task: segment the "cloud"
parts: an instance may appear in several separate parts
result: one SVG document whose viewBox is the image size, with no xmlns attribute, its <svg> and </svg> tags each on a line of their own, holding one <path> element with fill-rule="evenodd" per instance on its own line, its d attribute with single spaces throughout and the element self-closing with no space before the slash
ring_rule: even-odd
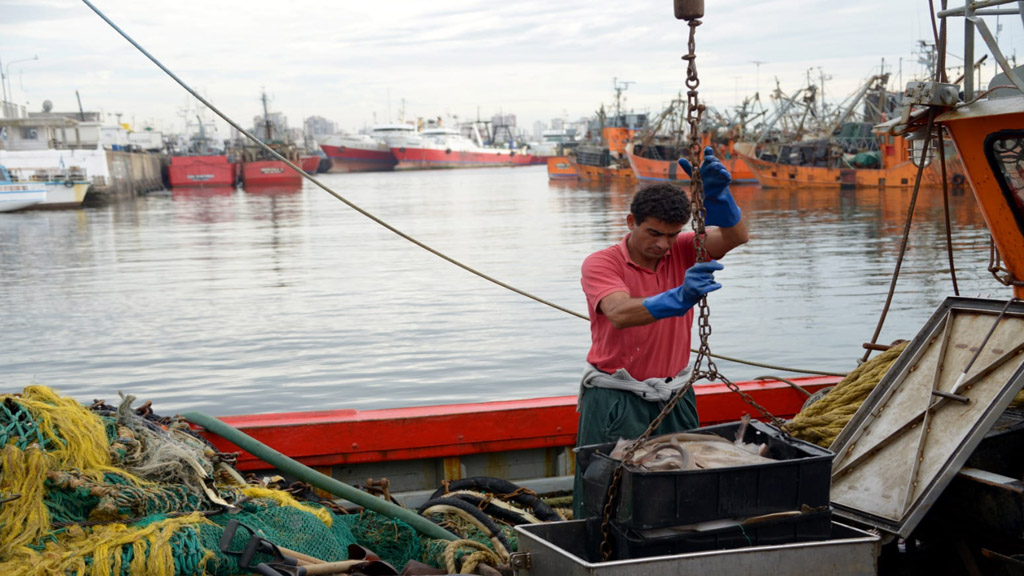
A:
<svg viewBox="0 0 1024 576">
<path fill-rule="evenodd" d="M 295 1 L 285 4 L 260 0 L 181 0 L 168 4 L 115 0 L 96 0 L 95 5 L 172 71 L 244 126 L 260 111 L 260 92 L 265 89 L 272 97 L 274 109 L 286 113 L 292 126 L 316 113 L 349 130 L 397 116 L 403 104 L 407 116 L 518 114 L 521 126 L 562 116 L 577 118 L 611 105 L 614 79 L 633 82 L 624 95 L 629 107 L 656 112 L 684 87 L 687 26 L 672 16 L 671 3 L 664 0 L 636 0 L 626 3 L 575 0 L 502 3 L 481 0 Z M 764 94 L 778 83 L 792 93 L 812 75 L 827 74 L 826 94 L 839 100 L 885 63 L 895 76 L 902 66 L 908 79 L 917 65 L 911 52 L 917 40 L 932 37 L 926 2 L 865 1 L 843 5 L 827 0 L 715 1 L 706 3 L 706 14 L 696 36 L 701 98 L 719 108 L 734 106 L 758 89 Z M 77 109 L 76 90 L 87 108 L 121 112 L 128 118 L 166 130 L 181 129 L 187 93 L 130 45 L 83 3 L 70 0 L 0 1 L 0 57 L 4 63 L 38 55 L 40 60 L 13 65 L 10 77 L 15 100 L 37 110 L 43 99 L 52 99 L 59 110 Z"/>
</svg>

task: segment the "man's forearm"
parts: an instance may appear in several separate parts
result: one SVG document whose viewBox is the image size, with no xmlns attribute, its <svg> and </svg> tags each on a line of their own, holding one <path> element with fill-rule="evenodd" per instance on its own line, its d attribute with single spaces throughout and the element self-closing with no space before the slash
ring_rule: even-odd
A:
<svg viewBox="0 0 1024 576">
<path fill-rule="evenodd" d="M 712 258 L 717 259 L 722 257 L 731 250 L 746 243 L 749 239 L 748 228 L 745 220 L 741 219 L 735 226 L 724 228 L 714 228 L 708 229 L 708 235 L 706 241 L 706 247 Z"/>
</svg>

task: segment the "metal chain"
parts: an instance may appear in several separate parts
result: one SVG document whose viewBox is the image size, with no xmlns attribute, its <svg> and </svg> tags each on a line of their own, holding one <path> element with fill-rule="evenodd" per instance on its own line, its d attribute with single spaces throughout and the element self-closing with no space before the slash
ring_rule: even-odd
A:
<svg viewBox="0 0 1024 576">
<path fill-rule="evenodd" d="M 624 465 L 631 461 L 636 450 L 645 443 L 698 380 L 704 379 L 711 381 L 717 378 L 742 397 L 744 401 L 756 409 L 761 415 L 786 433 L 783 423 L 718 372 L 712 359 L 708 342 L 711 334 L 710 311 L 705 297 L 699 301 L 698 330 L 701 342 L 689 381 L 675 391 L 671 398 L 641 436 L 632 443 L 614 470 L 603 509 L 601 532 L 600 554 L 602 561 L 609 561 L 612 556 L 610 525 L 620 495 L 619 491 Z M 690 131 L 689 151 L 693 168 L 690 183 L 692 226 L 695 232 L 694 243 L 698 263 L 710 260 L 706 247 L 706 234 L 705 225 L 706 213 L 702 181 L 699 168 L 702 160 L 700 125 L 705 108 L 698 100 L 699 79 L 696 66 L 695 30 L 702 22 L 696 18 L 689 21 L 688 53 L 681 58 L 687 62 L 687 121 Z M 707 370 L 699 370 L 706 360 Z"/>
<path fill-rule="evenodd" d="M 990 236 L 990 254 L 988 270 L 998 282 L 1006 286 L 1020 286 L 1024 285 L 1024 281 L 1017 280 L 1009 269 L 1005 268 L 1002 264 L 1001 256 L 994 242 L 994 238 Z"/>
</svg>

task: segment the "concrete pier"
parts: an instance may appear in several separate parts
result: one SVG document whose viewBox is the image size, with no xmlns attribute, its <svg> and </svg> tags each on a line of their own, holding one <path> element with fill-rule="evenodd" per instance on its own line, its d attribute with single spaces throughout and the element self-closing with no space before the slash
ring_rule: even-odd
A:
<svg viewBox="0 0 1024 576">
<path fill-rule="evenodd" d="M 87 195 L 86 202 L 117 200 L 132 197 L 142 193 L 163 189 L 161 174 L 161 156 L 157 154 L 119 151 L 106 151 L 107 177 L 95 180 Z"/>
</svg>

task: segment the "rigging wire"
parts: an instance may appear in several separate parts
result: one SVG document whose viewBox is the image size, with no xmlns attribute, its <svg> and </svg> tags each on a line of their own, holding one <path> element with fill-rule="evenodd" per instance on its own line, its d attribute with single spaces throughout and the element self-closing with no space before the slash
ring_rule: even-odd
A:
<svg viewBox="0 0 1024 576">
<path fill-rule="evenodd" d="M 894 296 L 897 283 L 909 240 L 915 207 L 929 150 L 935 113 L 935 109 L 930 108 L 925 132 L 926 136 L 924 140 L 915 183 L 908 210 L 898 256 L 892 275 L 886 300 L 871 340 L 869 344 L 876 344 L 891 305 Z M 865 345 L 866 350 L 860 361 L 863 363 L 867 361 L 872 350 L 869 346 Z"/>
<path fill-rule="evenodd" d="M 589 321 L 588 316 L 535 295 L 497 279 L 443 253 L 397 228 L 346 198 L 327 186 L 246 130 L 201 95 L 144 48 L 109 18 L 89 0 L 81 1 L 94 12 L 120 35 L 191 95 L 239 132 L 277 160 L 281 161 L 312 183 L 363 216 L 405 240 L 446 261 L 491 283 L 568 314 Z M 825 371 L 793 368 L 748 361 L 710 353 L 713 357 L 742 364 L 789 372 L 819 375 L 844 376 L 847 374 Z M 698 353 L 694 348 L 691 352 Z"/>
</svg>

